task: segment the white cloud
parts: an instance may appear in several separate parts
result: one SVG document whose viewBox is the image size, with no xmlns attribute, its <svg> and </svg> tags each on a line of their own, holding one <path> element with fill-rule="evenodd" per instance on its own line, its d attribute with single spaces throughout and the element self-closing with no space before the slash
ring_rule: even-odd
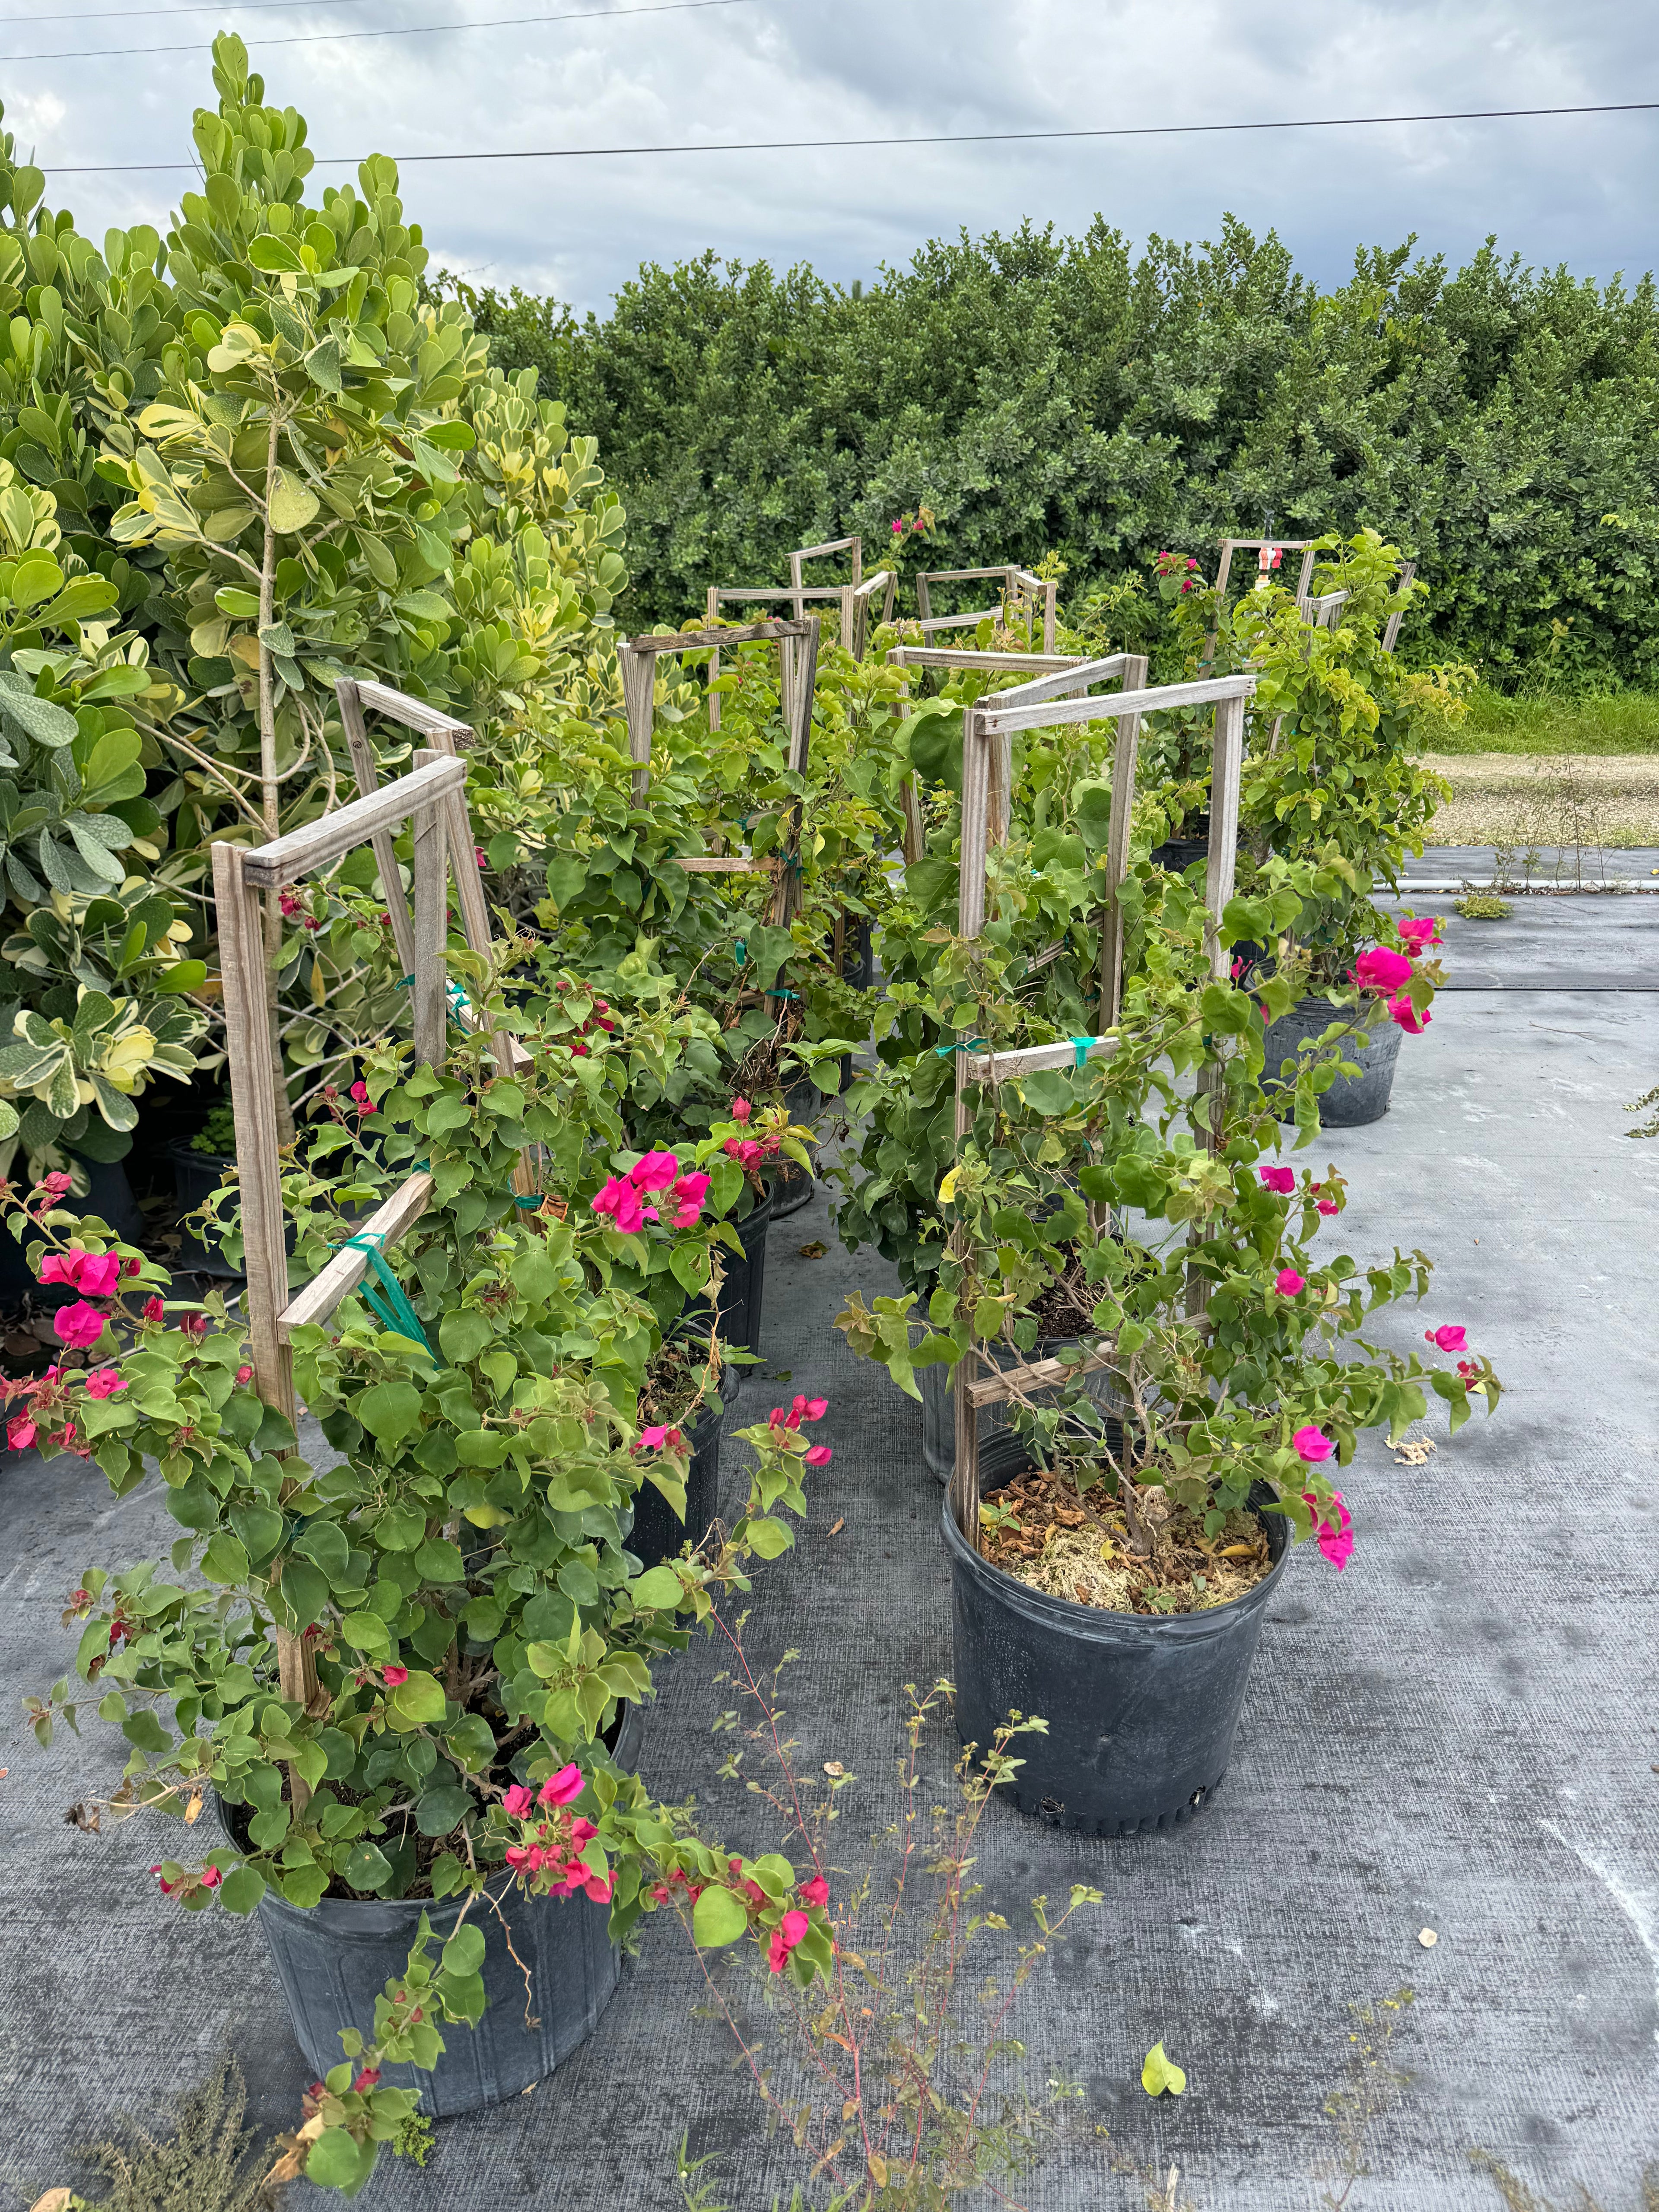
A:
<svg viewBox="0 0 1659 2212">
<path fill-rule="evenodd" d="M 529 0 L 366 0 L 366 5 L 224 15 L 247 38 L 272 100 L 302 109 L 319 155 L 671 143 L 1345 115 L 1608 100 L 1654 82 L 1659 19 L 1598 0 L 1566 13 L 1549 1 L 1285 0 L 1270 11 L 1213 0 L 777 0 L 688 12 L 313 46 L 274 44 L 296 31 L 536 12 Z M 1659 117 L 1629 116 L 1223 136 L 407 167 L 404 200 L 441 262 L 600 307 L 639 262 L 716 252 L 867 280 L 931 236 L 1016 226 L 1025 217 L 1079 231 L 1097 211 L 1132 235 L 1214 236 L 1223 209 L 1282 234 L 1311 275 L 1340 282 L 1357 246 L 1419 234 L 1424 247 L 1463 258 L 1490 230 L 1522 257 L 1599 276 L 1647 265 Z M 206 53 L 0 66 L 10 128 L 49 165 L 189 158 L 191 109 L 212 97 Z M 53 180 L 48 198 L 71 205 L 94 236 L 110 222 L 163 221 L 184 178 L 100 175 Z M 7 41 L 17 53 L 85 36 L 88 46 L 160 45 L 208 33 L 215 17 L 148 15 L 48 35 L 50 18 L 15 26 Z"/>
</svg>

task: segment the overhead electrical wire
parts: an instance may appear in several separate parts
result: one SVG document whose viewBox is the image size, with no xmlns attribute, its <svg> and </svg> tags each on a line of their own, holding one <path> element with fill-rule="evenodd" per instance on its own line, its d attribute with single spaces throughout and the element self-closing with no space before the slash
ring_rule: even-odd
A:
<svg viewBox="0 0 1659 2212">
<path fill-rule="evenodd" d="M 719 142 L 412 154 L 393 157 L 400 166 L 470 161 L 532 161 L 829 149 L 862 149 L 897 147 L 1136 138 L 1189 135 L 1321 130 L 1476 120 L 1519 119 L 1659 112 L 1659 100 L 1575 106 L 1254 121 L 1086 127 L 1049 130 L 745 142 Z M 40 164 L 54 175 L 98 174 L 200 171 L 194 161 L 82 165 Z M 356 166 L 362 157 L 318 157 L 316 166 Z"/>
<path fill-rule="evenodd" d="M 465 20 L 417 26 L 386 27 L 324 33 L 260 36 L 261 47 L 393 38 L 560 22 L 609 21 L 614 18 L 761 4 L 763 0 L 649 0 L 647 4 L 483 20 Z M 66 59 L 82 60 L 211 52 L 211 41 L 118 49 L 60 50 L 0 57 L 0 68 L 22 63 Z"/>
<path fill-rule="evenodd" d="M 364 0 L 201 0 L 201 4 L 131 9 L 113 9 L 39 15 L 0 16 L 0 32 L 15 27 L 49 28 L 61 23 L 114 20 L 128 21 L 142 17 L 166 17 L 210 13 L 221 15 L 234 13 L 364 4 Z"/>
</svg>

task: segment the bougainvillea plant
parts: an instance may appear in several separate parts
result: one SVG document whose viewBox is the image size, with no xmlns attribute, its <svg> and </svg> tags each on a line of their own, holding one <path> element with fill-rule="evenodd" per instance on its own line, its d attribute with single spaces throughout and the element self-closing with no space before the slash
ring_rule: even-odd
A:
<svg viewBox="0 0 1659 2212">
<path fill-rule="evenodd" d="M 653 1662 L 683 1645 L 722 1590 L 746 1590 L 746 1563 L 787 1549 L 805 1468 L 827 1457 L 801 1426 L 824 1409 L 812 1400 L 744 1433 L 754 1453 L 746 1509 L 727 1533 L 643 1571 L 627 1549 L 634 1497 L 647 1480 L 684 1511 L 686 1445 L 639 1422 L 636 1390 L 664 1327 L 644 1289 L 660 1270 L 695 1291 L 726 1229 L 707 1202 L 716 1182 L 742 1182 L 738 1163 L 580 1153 L 569 1189 L 519 1201 L 512 1170 L 528 1146 L 558 1149 L 560 1121 L 547 1103 L 569 1066 L 545 1050 L 514 1081 L 496 1076 L 483 1042 L 459 1035 L 445 1070 L 416 1067 L 393 1046 L 371 1058 L 353 1139 L 368 1124 L 385 1176 L 422 1157 L 435 1177 L 435 1200 L 392 1256 L 410 1307 L 395 1327 L 360 1297 L 293 1335 L 297 1387 L 338 1457 L 315 1468 L 296 1456 L 290 1424 L 257 1397 L 244 1329 L 219 1297 L 176 1301 L 164 1273 L 93 1219 L 75 1220 L 55 1187 L 6 1197 L 35 1271 L 80 1292 L 57 1319 L 65 1355 L 46 1378 L 10 1389 L 12 1441 L 94 1458 L 118 1496 L 158 1464 L 179 1535 L 170 1562 L 85 1569 L 68 1609 L 84 1626 L 75 1672 L 30 1707 L 41 1738 L 86 1701 L 85 1684 L 133 1748 L 118 1790 L 76 1814 L 84 1827 L 144 1810 L 181 1825 L 156 1879 L 185 1907 L 252 1911 L 268 1886 L 302 1908 L 330 1894 L 442 1899 L 580 1893 L 609 1901 L 617 1936 L 654 1905 L 653 1837 L 665 1831 L 641 1783 L 612 1754 L 624 1709 L 650 1698 Z M 358 2186 L 410 2103 L 377 2081 L 381 2066 L 430 2052 L 437 2020 L 477 2020 L 478 1933 L 464 1923 L 431 1969 L 418 1953 L 374 2032 L 314 2093 L 305 2171 L 319 2183 Z M 285 1188 L 302 1268 L 351 1231 L 340 1210 L 361 1188 L 337 1164 L 342 1129 L 328 1127 L 322 1164 L 295 1159 Z M 711 1942 L 755 1930 L 765 1946 L 802 1905 L 791 1879 L 738 1863 L 726 1874 L 743 1922 L 703 1920 Z M 283 1693 L 278 1632 L 302 1640 L 317 1686 L 307 1702 Z M 225 1808 L 222 1833 L 191 1834 L 210 1791 Z M 791 1918 L 783 1940 L 805 1960 L 817 1956 Z"/>
</svg>

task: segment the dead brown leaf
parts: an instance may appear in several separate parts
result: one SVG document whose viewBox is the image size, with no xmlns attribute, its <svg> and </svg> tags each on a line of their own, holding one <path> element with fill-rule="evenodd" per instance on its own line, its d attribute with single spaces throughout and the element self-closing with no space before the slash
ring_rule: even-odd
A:
<svg viewBox="0 0 1659 2212">
<path fill-rule="evenodd" d="M 72 2191 L 65 2185 L 47 2191 L 31 2209 L 31 2212 L 68 2212 L 72 2202 Z"/>
<path fill-rule="evenodd" d="M 844 1518 L 838 1518 L 828 1531 L 828 1534 L 832 1537 L 841 1533 L 845 1526 Z"/>
<path fill-rule="evenodd" d="M 198 1790 L 192 1794 L 184 1814 L 184 1820 L 186 1826 L 193 1825 L 200 1815 L 204 1803 L 204 1794 Z"/>
<path fill-rule="evenodd" d="M 823 1242 L 815 1240 L 799 1247 L 799 1256 L 807 1259 L 817 1259 L 825 1255 L 827 1248 Z"/>
</svg>

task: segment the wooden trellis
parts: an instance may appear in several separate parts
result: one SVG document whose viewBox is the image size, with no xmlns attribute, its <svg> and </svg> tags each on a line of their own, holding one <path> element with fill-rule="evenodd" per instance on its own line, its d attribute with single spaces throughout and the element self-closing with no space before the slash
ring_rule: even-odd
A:
<svg viewBox="0 0 1659 2212">
<path fill-rule="evenodd" d="M 925 639 L 944 629 L 975 627 L 983 619 L 1003 620 L 1011 604 L 1017 609 L 1023 596 L 1030 598 L 1033 617 L 1038 598 L 1042 603 L 1042 649 L 1045 655 L 1053 653 L 1057 619 L 1057 580 L 1043 580 L 1012 563 L 954 570 L 918 572 L 915 580 L 920 622 Z M 997 606 L 957 616 L 934 617 L 931 612 L 930 586 L 934 583 L 974 580 L 994 577 L 1003 579 L 1003 597 Z"/>
<path fill-rule="evenodd" d="M 1115 656 L 1011 689 L 968 708 L 964 716 L 961 817 L 958 935 L 970 940 L 979 937 L 985 922 L 988 858 L 995 825 L 997 766 L 1007 741 L 1019 730 L 1118 720 L 1108 847 L 1108 912 L 1102 942 L 1103 1034 L 1004 1052 L 959 1049 L 956 1054 L 956 1140 L 957 1148 L 972 1127 L 968 1086 L 1085 1063 L 1116 1049 L 1115 1022 L 1121 996 L 1122 929 L 1118 893 L 1126 871 L 1140 716 L 1152 711 L 1206 704 L 1214 706 L 1208 864 L 1205 894 L 1211 975 L 1225 981 L 1231 957 L 1219 941 L 1216 923 L 1233 892 L 1246 705 L 1257 680 L 1249 674 L 1096 696 L 1060 696 L 1085 679 L 1121 673 L 1126 656 Z M 994 1371 L 981 1380 L 976 1344 L 960 1364 L 956 1393 L 956 1464 L 949 1492 L 952 1513 L 967 1541 L 976 1548 L 979 1510 L 978 1410 L 1027 1388 L 1054 1383 L 1066 1372 L 1051 1361 Z M 1220 1149 L 1218 1069 L 1201 1071 L 1200 1092 L 1210 1103 L 1201 1140 L 1212 1152 Z"/>
<path fill-rule="evenodd" d="M 879 569 L 867 580 L 862 577 L 862 544 L 856 537 L 793 550 L 789 556 L 791 582 L 786 586 L 708 586 L 706 602 L 706 619 L 711 625 L 719 621 L 723 605 L 787 601 L 792 605 L 795 622 L 804 619 L 806 602 L 836 602 L 839 611 L 841 642 L 860 661 L 866 650 L 871 604 L 876 592 L 885 590 L 882 621 L 890 621 L 897 576 L 891 569 Z M 807 586 L 802 576 L 802 562 L 842 551 L 851 551 L 853 576 L 846 585 Z M 712 726 L 718 727 L 717 711 Z"/>
<path fill-rule="evenodd" d="M 1125 689 L 1144 684 L 1147 665 L 1144 656 L 1117 655 L 1093 661 L 1086 656 L 974 650 L 963 647 L 900 646 L 888 651 L 887 664 L 904 669 L 1022 673 L 1031 678 L 1054 677 L 1067 679 L 1048 696 L 1063 696 L 1073 691 L 1086 691 L 1091 684 L 1115 673 Z M 924 844 L 919 794 L 914 776 L 906 776 L 901 787 L 905 820 L 904 857 L 907 862 L 921 858 Z M 1012 771 L 1011 740 L 1004 742 L 999 758 L 1000 785 L 1006 795 Z M 1006 822 L 1006 805 L 1000 814 L 994 806 L 994 817 Z"/>
<path fill-rule="evenodd" d="M 648 791 L 655 717 L 655 664 L 661 654 L 708 650 L 708 682 L 711 687 L 718 674 L 720 647 L 762 640 L 778 643 L 781 707 L 788 739 L 787 762 L 790 771 L 804 776 L 807 769 L 818 648 L 818 624 L 812 617 L 793 622 L 764 621 L 750 625 L 664 635 L 645 634 L 622 641 L 617 647 L 629 736 L 633 804 L 642 806 Z M 787 927 L 799 902 L 799 858 L 801 832 L 800 801 L 793 801 L 778 857 L 755 860 L 746 854 L 682 856 L 674 863 L 690 872 L 770 874 L 777 878 L 769 920 Z M 710 727 L 718 727 L 719 694 L 709 690 Z"/>
<path fill-rule="evenodd" d="M 371 1261 L 365 1249 L 341 1249 L 306 1288 L 289 1297 L 261 896 L 276 893 L 367 843 L 374 850 L 396 944 L 410 981 L 415 1062 L 442 1066 L 451 1008 L 445 954 L 450 870 L 468 944 L 483 951 L 492 933 L 465 798 L 465 768 L 453 749 L 472 736 L 467 726 L 380 684 L 346 682 L 338 686 L 343 724 L 362 795 L 343 808 L 254 849 L 216 842 L 211 851 L 244 1245 L 245 1303 L 256 1387 L 262 1399 L 293 1421 L 297 1416 L 289 1340 L 295 1326 L 324 1321 L 362 1280 Z M 387 1249 L 418 1219 L 432 1200 L 434 1177 L 423 1170 L 408 1175 L 356 1232 L 359 1239 Z M 363 710 L 378 711 L 434 744 L 416 752 L 414 769 L 378 789 Z M 312 1710 L 319 1695 L 314 1661 L 302 1638 L 279 1628 L 276 1638 L 282 1696 Z M 406 898 L 392 841 L 405 820 L 413 823 L 413 913 Z M 500 1030 L 491 1039 L 498 1066 L 518 1066 L 529 1057 L 514 1038 Z M 297 1773 L 289 1779 L 298 1808 L 308 1793 Z"/>
</svg>

